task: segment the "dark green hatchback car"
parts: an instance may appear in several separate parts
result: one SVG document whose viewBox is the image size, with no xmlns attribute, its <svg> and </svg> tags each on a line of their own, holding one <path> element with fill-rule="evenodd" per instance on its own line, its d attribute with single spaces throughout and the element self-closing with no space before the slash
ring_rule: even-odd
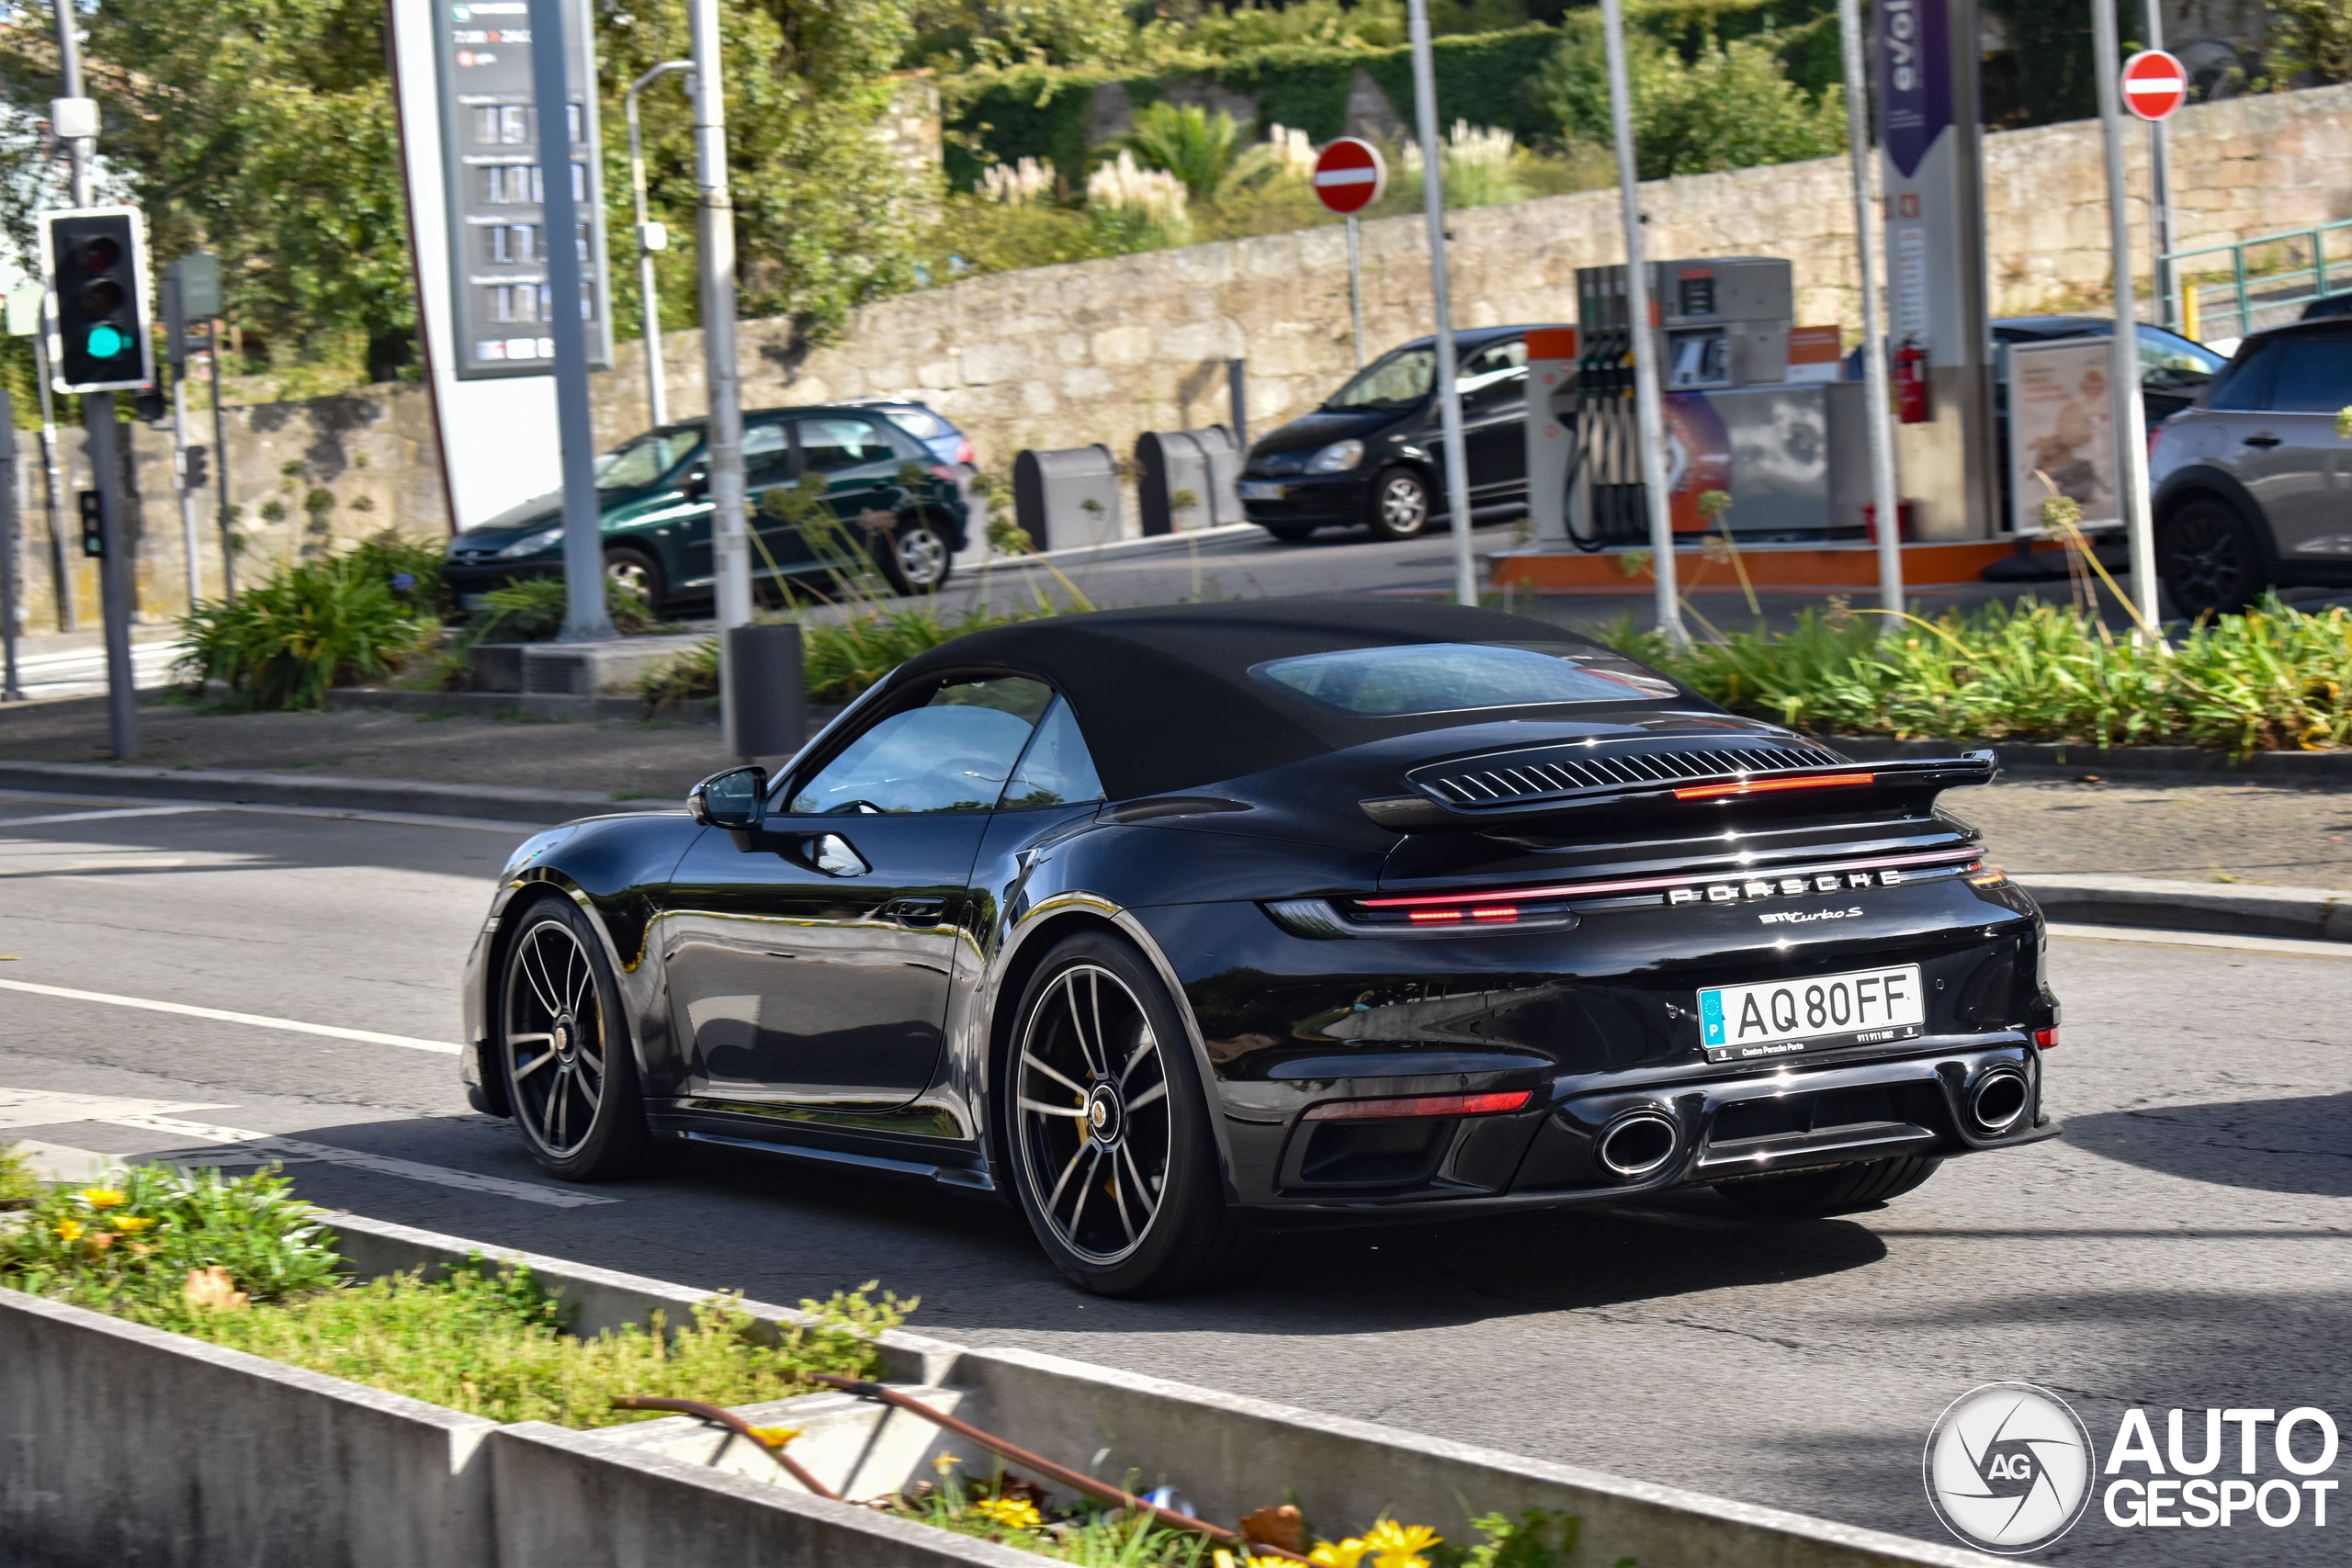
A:
<svg viewBox="0 0 2352 1568">
<path fill-rule="evenodd" d="M 915 437 L 872 409 L 819 407 L 747 411 L 744 416 L 744 461 L 754 578 L 813 576 L 857 564 L 854 553 L 864 552 L 900 593 L 927 592 L 945 583 L 953 557 L 966 543 L 967 514 L 954 471 Z M 696 419 L 650 431 L 598 458 L 595 470 L 606 570 L 658 609 L 711 596 L 715 583 L 704 423 Z M 450 539 L 444 575 L 461 602 L 516 579 L 560 573 L 563 560 L 560 495 L 533 499 Z M 774 492 L 821 500 L 821 508 L 781 505 Z M 808 476 L 823 477 L 820 498 Z"/>
</svg>

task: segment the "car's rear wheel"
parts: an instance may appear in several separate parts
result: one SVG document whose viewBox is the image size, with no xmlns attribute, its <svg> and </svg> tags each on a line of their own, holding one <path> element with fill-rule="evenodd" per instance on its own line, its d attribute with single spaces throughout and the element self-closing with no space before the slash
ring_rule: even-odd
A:
<svg viewBox="0 0 2352 1568">
<path fill-rule="evenodd" d="M 2201 498 L 2186 502 L 2165 521 L 2156 541 L 2156 564 L 2177 613 L 2188 618 L 2239 612 L 2250 606 L 2268 586 L 2265 566 L 2254 533 L 2233 508 L 2217 500 Z"/>
<path fill-rule="evenodd" d="M 952 568 L 953 546 L 939 526 L 926 516 L 900 518 L 895 527 L 876 539 L 876 556 L 886 578 L 899 594 L 932 593 L 944 584 Z"/>
<path fill-rule="evenodd" d="M 1384 539 L 1399 540 L 1418 536 L 1427 530 L 1430 516 L 1430 491 L 1425 479 L 1412 470 L 1396 468 L 1382 474 L 1374 485 L 1370 523 L 1374 535 Z"/>
<path fill-rule="evenodd" d="M 666 589 L 661 565 L 650 554 L 634 547 L 617 546 L 605 549 L 606 576 L 612 583 L 635 594 L 651 611 L 657 614 L 664 607 Z"/>
<path fill-rule="evenodd" d="M 1052 950 L 1026 986 L 1017 1014 L 1001 1112 L 1021 1205 L 1043 1248 L 1066 1275 L 1088 1292 L 1126 1297 L 1163 1294 L 1214 1282 L 1246 1264 L 1255 1238 L 1236 1227 L 1227 1209 L 1209 1109 L 1181 1019 L 1161 981 L 1132 946 L 1105 933 L 1070 936 Z"/>
<path fill-rule="evenodd" d="M 1939 1156 L 1906 1156 L 1718 1183 L 1715 1190 L 1733 1206 L 1751 1215 L 1796 1217 L 1831 1215 L 1872 1207 L 1914 1190 L 1931 1177 L 1942 1163 Z"/>
<path fill-rule="evenodd" d="M 496 1015 L 496 1061 L 505 1081 L 514 1121 L 534 1162 L 560 1180 L 593 1181 L 638 1175 L 653 1165 L 659 1148 L 647 1124 L 628 1027 L 609 964 L 587 917 L 563 897 L 543 897 L 526 911 L 506 947 Z"/>
</svg>

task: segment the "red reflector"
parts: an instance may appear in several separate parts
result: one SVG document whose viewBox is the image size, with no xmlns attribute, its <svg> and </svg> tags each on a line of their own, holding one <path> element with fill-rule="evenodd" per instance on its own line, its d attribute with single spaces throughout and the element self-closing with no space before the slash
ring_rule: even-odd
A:
<svg viewBox="0 0 2352 1568">
<path fill-rule="evenodd" d="M 1532 1090 L 1523 1090 L 1328 1102 L 1310 1107 L 1305 1114 L 1305 1121 L 1442 1117 L 1499 1113 L 1521 1110 L 1532 1097 Z"/>
<path fill-rule="evenodd" d="M 974 463 L 974 449 L 968 438 L 959 440 L 956 460 L 960 463 L 968 465 Z"/>
<path fill-rule="evenodd" d="M 1513 906 L 1476 907 L 1471 910 L 1474 919 L 1511 921 L 1518 919 L 1519 910 Z"/>
<path fill-rule="evenodd" d="M 1730 784 L 1691 786 L 1675 789 L 1674 797 L 1679 800 L 1698 799 L 1752 794 L 1871 784 L 1875 775 L 1870 772 L 1797 778 L 1775 778 L 1751 779 Z"/>
<path fill-rule="evenodd" d="M 2059 1042 L 2059 1030 L 2055 1027 L 2034 1031 L 2033 1038 L 2036 1046 L 2044 1050 L 2055 1048 Z"/>
<path fill-rule="evenodd" d="M 1414 909 L 1408 912 L 1410 921 L 1419 923 L 1459 921 L 1464 917 L 1460 909 Z"/>
</svg>

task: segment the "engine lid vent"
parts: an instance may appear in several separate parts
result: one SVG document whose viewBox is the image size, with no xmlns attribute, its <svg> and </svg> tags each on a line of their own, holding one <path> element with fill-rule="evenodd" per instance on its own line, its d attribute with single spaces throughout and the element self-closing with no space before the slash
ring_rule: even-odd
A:
<svg viewBox="0 0 2352 1568">
<path fill-rule="evenodd" d="M 1715 782 L 1845 764 L 1849 760 L 1832 750 L 1799 739 L 1758 744 L 1674 750 L 1602 750 L 1582 744 L 1551 746 L 1427 765 L 1407 772 L 1407 783 L 1422 794 L 1453 808 L 1518 806 L 1655 785 Z"/>
</svg>

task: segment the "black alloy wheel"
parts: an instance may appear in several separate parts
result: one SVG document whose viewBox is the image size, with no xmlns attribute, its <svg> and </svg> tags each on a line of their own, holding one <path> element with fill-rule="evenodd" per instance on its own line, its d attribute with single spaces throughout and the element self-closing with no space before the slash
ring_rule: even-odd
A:
<svg viewBox="0 0 2352 1568">
<path fill-rule="evenodd" d="M 608 963 L 588 919 L 565 897 L 542 897 L 524 914 L 506 948 L 495 1021 L 497 1063 L 505 1078 L 514 1120 L 535 1163 L 562 1180 L 591 1181 L 638 1174 L 650 1166 L 656 1146 L 646 1122 L 629 1037 Z"/>
<path fill-rule="evenodd" d="M 1874 1207 L 1917 1188 L 1932 1176 L 1942 1163 L 1940 1156 L 1902 1156 L 1819 1169 L 1732 1180 L 1717 1184 L 1715 1190 L 1734 1207 L 1748 1214 L 1762 1217 L 1816 1217 L 1833 1215 Z"/>
<path fill-rule="evenodd" d="M 900 594 L 922 594 L 934 592 L 945 584 L 951 570 L 954 547 L 940 526 L 924 514 L 899 518 L 894 527 L 876 536 L 875 553 L 878 565 L 894 590 Z"/>
<path fill-rule="evenodd" d="M 1076 1284 L 1099 1294 L 1130 1297 L 1167 1293 L 1212 1282 L 1245 1263 L 1255 1238 L 1237 1230 L 1227 1212 L 1209 1111 L 1183 1027 L 1161 982 L 1131 945 L 1103 933 L 1069 937 L 1050 953 L 1023 990 L 1000 1111 L 1023 1209 L 1046 1254 Z"/>
<path fill-rule="evenodd" d="M 2252 605 L 2269 584 L 2253 532 L 2234 510 L 2221 501 L 2199 498 L 2186 503 L 2164 523 L 2156 542 L 2156 565 L 2177 613 L 2188 618 L 2239 612 Z"/>
<path fill-rule="evenodd" d="M 1394 468 L 1380 475 L 1374 487 L 1370 526 L 1375 537 L 1396 541 L 1418 536 L 1426 531 L 1430 520 L 1430 499 L 1427 481 L 1412 469 Z"/>
<path fill-rule="evenodd" d="M 658 560 L 642 549 L 629 546 L 616 546 L 606 548 L 605 555 L 607 578 L 610 582 L 633 593 L 651 611 L 658 614 L 663 607 L 666 592 L 662 570 Z"/>
</svg>

